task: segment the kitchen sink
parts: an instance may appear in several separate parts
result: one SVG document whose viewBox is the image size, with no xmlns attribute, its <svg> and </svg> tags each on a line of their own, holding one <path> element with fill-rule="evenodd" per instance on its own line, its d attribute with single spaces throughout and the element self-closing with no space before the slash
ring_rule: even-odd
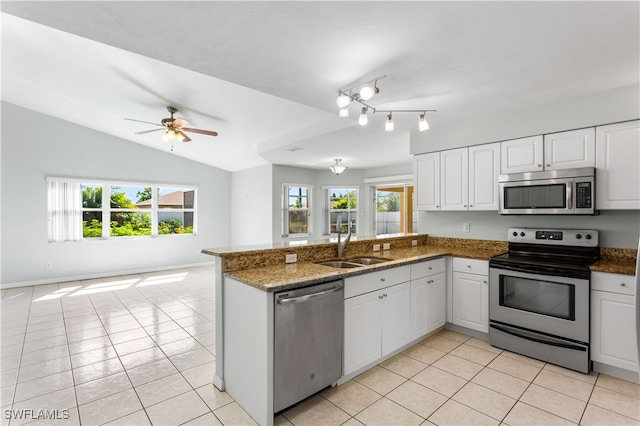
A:
<svg viewBox="0 0 640 426">
<path fill-rule="evenodd" d="M 319 265 L 332 267 L 335 268 L 355 268 L 365 266 L 365 264 L 352 262 L 350 261 L 334 260 L 336 261 L 332 261 L 314 262 Z"/>
<path fill-rule="evenodd" d="M 377 258 L 372 258 L 362 257 L 364 258 L 359 258 L 349 259 L 346 261 L 356 263 L 363 265 L 372 265 L 387 262 L 391 259 Z"/>
<path fill-rule="evenodd" d="M 363 258 L 358 258 L 343 260 L 335 260 L 316 262 L 315 263 L 320 265 L 332 267 L 337 268 L 354 268 L 388 262 L 390 259 L 377 258 L 373 258 L 361 257 Z"/>
</svg>

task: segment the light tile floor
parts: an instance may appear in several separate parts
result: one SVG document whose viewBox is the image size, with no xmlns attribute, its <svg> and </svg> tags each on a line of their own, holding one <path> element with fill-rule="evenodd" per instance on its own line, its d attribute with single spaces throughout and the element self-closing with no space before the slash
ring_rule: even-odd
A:
<svg viewBox="0 0 640 426">
<path fill-rule="evenodd" d="M 53 425 L 94 424 L 131 425 L 242 425 L 254 423 L 229 395 L 212 387 L 215 355 L 213 267 L 197 268 L 10 289 L 0 291 L 1 326 L 0 347 L 2 425 L 39 424 Z M 598 374 L 585 375 L 491 347 L 487 342 L 445 329 L 340 386 L 327 389 L 278 415 L 275 422 L 280 425 L 366 425 L 473 424 L 540 425 L 563 424 L 606 425 L 640 424 L 640 385 Z"/>
</svg>

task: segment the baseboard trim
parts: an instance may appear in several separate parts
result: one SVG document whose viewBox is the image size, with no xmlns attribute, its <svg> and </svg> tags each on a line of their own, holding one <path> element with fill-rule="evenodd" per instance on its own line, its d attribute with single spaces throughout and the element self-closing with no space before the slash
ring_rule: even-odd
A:
<svg viewBox="0 0 640 426">
<path fill-rule="evenodd" d="M 171 265 L 159 267 L 154 267 L 117 271 L 111 271 L 94 274 L 88 274 L 72 276 L 51 278 L 49 279 L 10 283 L 0 283 L 0 289 L 6 289 L 24 287 L 48 284 L 61 283 L 71 281 L 85 280 L 126 275 L 145 273 L 195 267 L 208 266 L 213 266 L 215 262 L 211 261 L 212 262 L 203 262 L 188 264 Z"/>
</svg>

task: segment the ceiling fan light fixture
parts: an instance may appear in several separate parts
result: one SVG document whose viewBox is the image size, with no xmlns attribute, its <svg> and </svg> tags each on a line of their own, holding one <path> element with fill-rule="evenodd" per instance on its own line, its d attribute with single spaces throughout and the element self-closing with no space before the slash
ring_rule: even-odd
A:
<svg viewBox="0 0 640 426">
<path fill-rule="evenodd" d="M 385 124 L 385 131 L 387 132 L 391 132 L 394 130 L 394 126 L 392 114 L 390 112 L 387 116 L 387 118 Z"/>
<path fill-rule="evenodd" d="M 348 167 L 344 166 L 341 162 L 342 160 L 338 158 L 334 159 L 334 163 L 330 168 L 334 174 L 339 175 L 345 171 Z"/>
<path fill-rule="evenodd" d="M 419 115 L 419 122 L 418 120 L 419 128 L 420 133 L 429 129 L 429 125 L 425 117 L 425 113 L 423 113 Z"/>
<path fill-rule="evenodd" d="M 364 126 L 368 123 L 368 119 L 367 112 L 368 108 L 366 107 L 362 107 L 361 113 L 359 117 L 358 123 L 362 126 Z"/>
</svg>

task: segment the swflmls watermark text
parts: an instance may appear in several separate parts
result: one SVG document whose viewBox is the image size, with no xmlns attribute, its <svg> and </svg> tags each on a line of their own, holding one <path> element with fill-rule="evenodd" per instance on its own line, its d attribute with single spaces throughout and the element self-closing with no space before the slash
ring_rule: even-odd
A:
<svg viewBox="0 0 640 426">
<path fill-rule="evenodd" d="M 7 419 L 36 420 L 36 419 L 43 420 L 63 420 L 68 419 L 70 415 L 68 409 L 6 409 L 4 412 L 4 418 Z"/>
</svg>

